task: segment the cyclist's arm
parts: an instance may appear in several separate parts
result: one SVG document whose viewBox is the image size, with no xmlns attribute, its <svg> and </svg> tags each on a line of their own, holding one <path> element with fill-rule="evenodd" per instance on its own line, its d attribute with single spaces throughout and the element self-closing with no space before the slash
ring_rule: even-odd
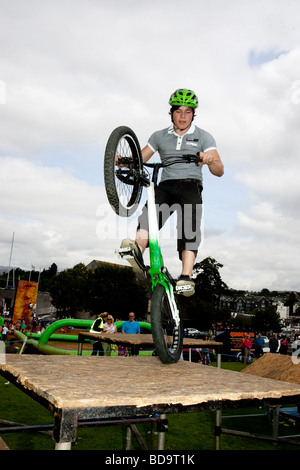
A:
<svg viewBox="0 0 300 470">
<path fill-rule="evenodd" d="M 152 157 L 155 152 L 147 145 L 142 149 L 142 158 L 144 163 L 145 163 Z"/>
<path fill-rule="evenodd" d="M 212 149 L 205 152 L 200 152 L 200 157 L 202 160 L 202 162 L 198 164 L 201 166 L 205 164 L 207 164 L 211 173 L 216 176 L 222 176 L 224 173 L 224 167 L 219 155 L 216 149 Z"/>
</svg>

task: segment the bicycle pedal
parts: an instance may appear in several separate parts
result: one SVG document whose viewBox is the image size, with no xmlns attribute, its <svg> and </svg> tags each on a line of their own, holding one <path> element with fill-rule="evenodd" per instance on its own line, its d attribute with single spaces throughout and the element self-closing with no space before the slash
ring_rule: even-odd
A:
<svg viewBox="0 0 300 470">
<path fill-rule="evenodd" d="M 181 286 L 176 286 L 175 289 L 176 293 L 180 294 L 184 294 L 183 295 L 187 292 L 194 292 L 194 287 L 190 285 L 183 285 Z"/>
<path fill-rule="evenodd" d="M 128 247 L 123 247 L 125 248 L 120 248 L 114 251 L 123 259 L 126 259 L 134 269 L 138 269 L 144 271 L 146 270 L 146 267 L 140 263 L 139 263 L 134 254 L 134 250 L 132 248 Z"/>
<path fill-rule="evenodd" d="M 176 291 L 180 292 L 183 291 L 189 291 L 193 290 L 193 287 L 190 285 L 183 285 L 181 286 L 176 286 Z"/>
<path fill-rule="evenodd" d="M 134 258 L 133 251 L 130 247 L 123 247 L 125 248 L 120 248 L 114 251 L 121 257 L 126 259 L 127 258 Z"/>
</svg>

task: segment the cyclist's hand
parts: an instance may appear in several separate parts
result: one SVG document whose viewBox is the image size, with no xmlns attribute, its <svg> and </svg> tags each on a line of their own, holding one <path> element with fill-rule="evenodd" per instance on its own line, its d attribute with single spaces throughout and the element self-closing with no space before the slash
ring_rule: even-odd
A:
<svg viewBox="0 0 300 470">
<path fill-rule="evenodd" d="M 210 171 L 213 175 L 218 176 L 222 176 L 224 173 L 224 167 L 219 155 L 216 149 L 211 149 L 213 150 L 209 150 L 206 152 L 200 152 L 200 157 L 203 161 L 198 165 L 201 166 L 205 164 L 208 165 Z"/>
<path fill-rule="evenodd" d="M 197 165 L 201 166 L 205 164 L 209 166 L 209 165 L 213 164 L 215 160 L 214 157 L 210 151 L 206 151 L 208 152 L 200 152 L 199 157 L 200 155 L 200 160 L 201 160 L 199 164 Z"/>
</svg>

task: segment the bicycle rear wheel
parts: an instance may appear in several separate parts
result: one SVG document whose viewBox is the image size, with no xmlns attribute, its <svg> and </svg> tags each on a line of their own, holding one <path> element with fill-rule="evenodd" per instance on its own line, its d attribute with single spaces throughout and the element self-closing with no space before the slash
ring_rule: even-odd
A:
<svg viewBox="0 0 300 470">
<path fill-rule="evenodd" d="M 178 326 L 176 326 L 172 313 L 167 293 L 163 285 L 157 284 L 153 292 L 151 303 L 151 326 L 153 339 L 156 352 L 161 362 L 166 364 L 175 363 L 180 359 L 182 349 L 183 335 L 183 330 L 181 320 Z"/>
<path fill-rule="evenodd" d="M 139 179 L 134 176 L 142 170 L 143 166 L 140 146 L 137 138 L 134 132 L 129 128 L 125 126 L 120 126 L 111 133 L 106 146 L 104 160 L 104 173 L 105 187 L 108 200 L 114 210 L 119 216 L 128 217 L 134 213 L 138 207 L 143 189 Z M 118 159 L 118 165 L 116 164 Z"/>
</svg>

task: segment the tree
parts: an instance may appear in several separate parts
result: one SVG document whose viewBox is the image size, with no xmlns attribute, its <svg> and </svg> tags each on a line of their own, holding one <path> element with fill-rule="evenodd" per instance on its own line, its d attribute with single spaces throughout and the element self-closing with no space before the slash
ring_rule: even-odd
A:
<svg viewBox="0 0 300 470">
<path fill-rule="evenodd" d="M 292 291 L 292 292 L 289 293 L 286 300 L 285 305 L 289 307 L 289 316 L 292 316 L 293 314 L 293 309 L 294 305 L 299 299 L 298 294 Z"/>
<path fill-rule="evenodd" d="M 196 290 L 203 300 L 204 299 L 210 301 L 212 301 L 214 297 L 219 299 L 220 295 L 228 288 L 226 284 L 222 281 L 219 269 L 223 267 L 223 265 L 219 263 L 213 258 L 207 257 L 199 263 L 195 264 L 193 272 L 193 278 L 196 276 L 195 280 L 196 284 Z"/>
<path fill-rule="evenodd" d="M 282 325 L 279 314 L 276 310 L 276 306 L 270 306 L 265 309 L 256 309 L 252 312 L 253 316 L 251 320 L 251 325 L 253 329 L 259 332 L 268 332 L 266 331 L 280 332 L 282 328 Z"/>
<path fill-rule="evenodd" d="M 124 319 L 128 320 L 128 313 L 133 310 L 137 317 L 145 317 L 147 312 L 147 306 L 148 302 L 145 285 L 138 281 L 132 268 L 119 266 L 104 263 L 93 271 L 89 271 L 88 276 L 88 285 L 86 303 L 86 309 L 93 315 L 106 311 L 114 316 L 114 318 Z"/>
<path fill-rule="evenodd" d="M 186 324 L 188 322 L 194 327 L 201 329 L 206 329 L 210 327 L 212 323 L 220 320 L 219 303 L 220 296 L 228 286 L 222 281 L 219 269 L 224 266 L 214 259 L 209 257 L 203 260 L 199 263 L 195 264 L 193 272 L 193 279 L 195 282 L 195 296 L 188 298 L 183 297 L 179 299 L 180 306 L 182 311 L 182 316 Z M 228 316 L 228 312 L 226 312 L 226 321 Z"/>
<path fill-rule="evenodd" d="M 97 315 L 105 311 L 120 319 L 127 319 L 129 311 L 134 311 L 137 317 L 145 317 L 147 310 L 147 306 L 148 300 L 145 286 L 137 280 L 132 268 L 119 266 L 108 263 L 104 263 L 95 270 L 88 270 L 83 264 L 79 264 L 70 269 L 63 271 L 53 278 L 49 285 L 49 291 L 53 300 L 53 304 L 61 314 L 74 316 L 83 311 L 87 312 L 92 316 Z"/>
<path fill-rule="evenodd" d="M 54 277 L 49 283 L 49 291 L 52 298 L 53 304 L 57 309 L 60 312 L 64 315 L 70 315 L 75 316 L 77 312 L 84 310 L 86 298 L 87 284 L 87 270 L 84 264 L 80 263 L 75 266 L 74 267 L 61 272 Z"/>
<path fill-rule="evenodd" d="M 40 274 L 39 290 L 44 292 L 49 290 L 49 285 L 53 279 L 57 274 L 58 267 L 55 263 L 51 263 L 53 264 L 47 269 L 43 269 L 43 270 Z"/>
</svg>

